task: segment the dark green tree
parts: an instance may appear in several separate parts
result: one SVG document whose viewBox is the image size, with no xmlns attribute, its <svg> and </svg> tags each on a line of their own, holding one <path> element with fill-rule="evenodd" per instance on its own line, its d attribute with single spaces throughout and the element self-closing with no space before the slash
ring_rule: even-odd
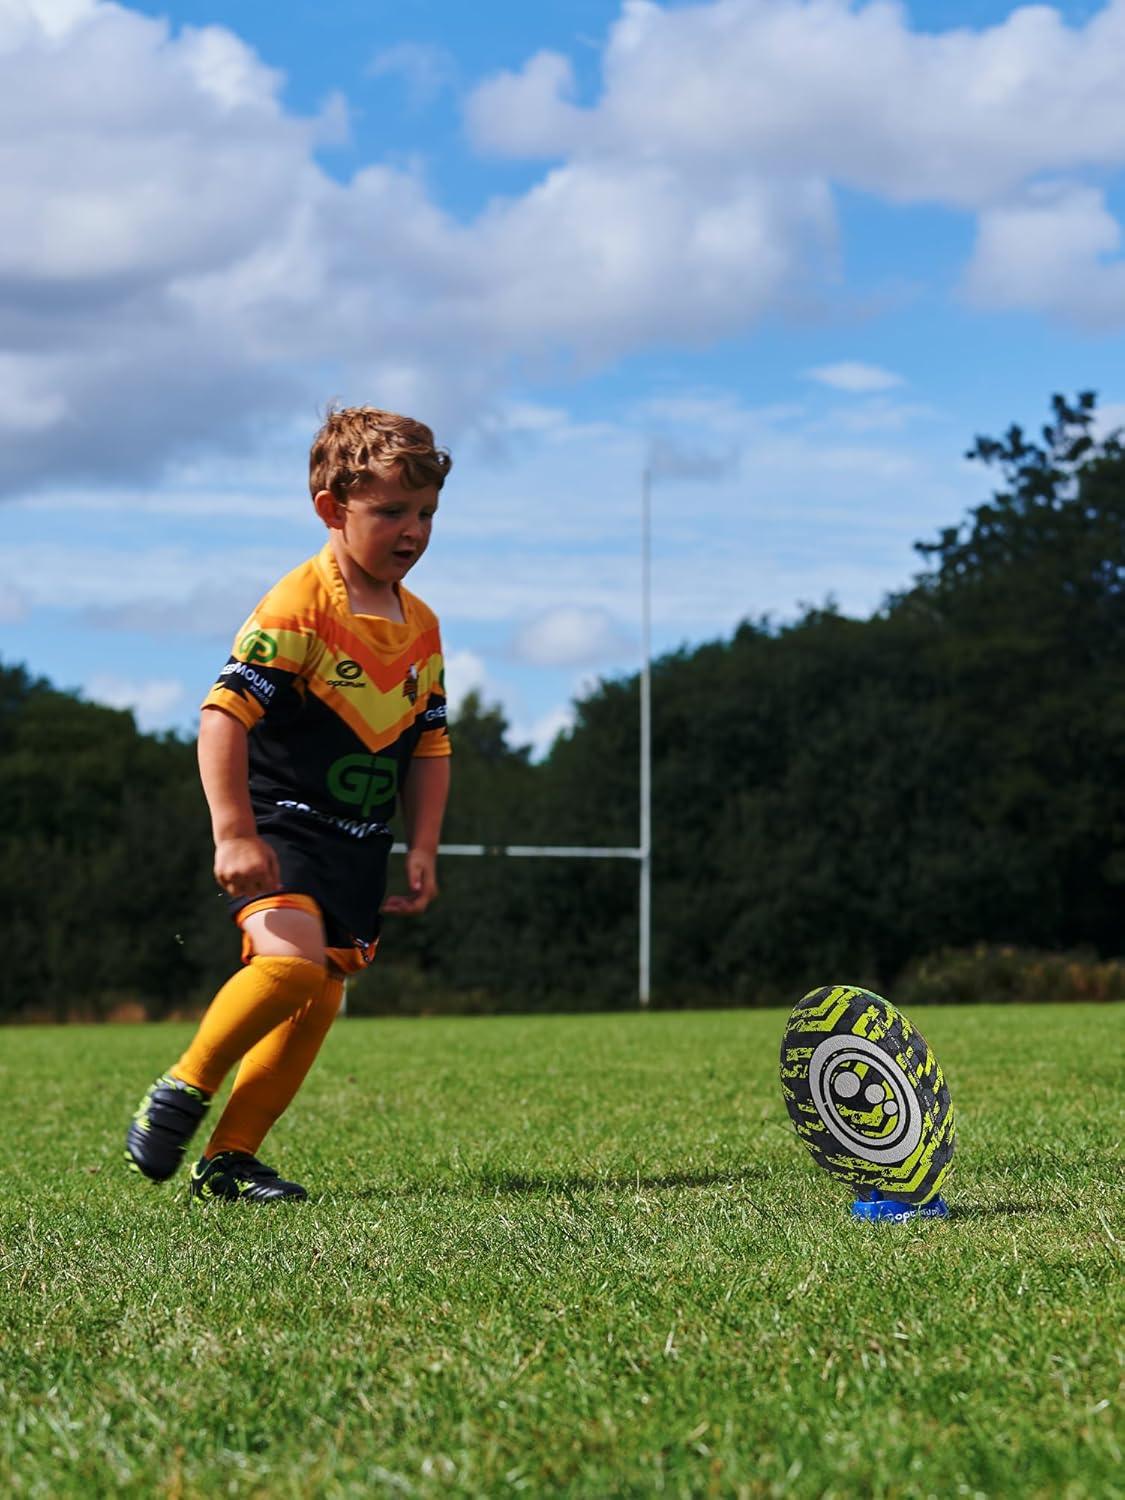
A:
<svg viewBox="0 0 1125 1500">
<path fill-rule="evenodd" d="M 142 999 L 155 1014 L 194 999 L 222 962 L 209 939 L 215 928 L 206 898 L 209 852 L 207 826 L 194 765 L 194 746 L 171 737 L 156 738 L 138 733 L 131 714 L 87 703 L 31 678 L 20 668 L 0 669 L 0 898 L 11 960 L 0 975 L 0 1015 L 47 1011 L 61 1018 L 80 1012 L 97 1016 L 122 999 Z"/>
</svg>

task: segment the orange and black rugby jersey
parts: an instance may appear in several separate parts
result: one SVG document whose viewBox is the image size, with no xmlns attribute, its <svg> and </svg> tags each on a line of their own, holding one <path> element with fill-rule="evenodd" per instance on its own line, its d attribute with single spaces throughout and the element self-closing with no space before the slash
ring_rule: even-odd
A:
<svg viewBox="0 0 1125 1500">
<path fill-rule="evenodd" d="M 329 544 L 319 554 L 291 572 L 269 591 L 238 634 L 233 652 L 202 706 L 224 709 L 249 729 L 250 797 L 260 824 L 286 812 L 355 839 L 385 836 L 413 758 L 449 755 L 441 643 L 437 618 L 422 601 L 399 586 L 404 623 L 351 613 L 345 585 Z"/>
</svg>

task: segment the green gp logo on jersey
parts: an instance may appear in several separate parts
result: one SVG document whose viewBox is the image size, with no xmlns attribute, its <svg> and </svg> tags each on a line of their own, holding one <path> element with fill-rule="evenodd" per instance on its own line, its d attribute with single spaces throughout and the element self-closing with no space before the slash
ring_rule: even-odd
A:
<svg viewBox="0 0 1125 1500">
<path fill-rule="evenodd" d="M 362 816 L 366 816 L 376 807 L 393 799 L 397 789 L 397 764 L 392 758 L 363 754 L 353 754 L 339 758 L 329 769 L 327 777 L 328 790 L 339 802 L 360 808 Z"/>
<path fill-rule="evenodd" d="M 249 664 L 264 664 L 273 660 L 279 651 L 276 639 L 259 629 L 255 629 L 247 633 L 239 642 L 238 651 Z"/>
</svg>

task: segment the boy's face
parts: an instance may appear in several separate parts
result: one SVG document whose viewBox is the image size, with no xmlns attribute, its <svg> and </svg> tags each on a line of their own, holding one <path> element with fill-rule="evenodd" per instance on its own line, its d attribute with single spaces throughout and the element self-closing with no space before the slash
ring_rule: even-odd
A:
<svg viewBox="0 0 1125 1500">
<path fill-rule="evenodd" d="M 414 490 L 402 485 L 397 470 L 371 474 L 351 490 L 344 505 L 325 489 L 313 497 L 316 511 L 336 535 L 336 542 L 370 579 L 384 585 L 400 581 L 425 552 L 429 542 L 433 518 L 439 505 L 436 485 Z"/>
</svg>

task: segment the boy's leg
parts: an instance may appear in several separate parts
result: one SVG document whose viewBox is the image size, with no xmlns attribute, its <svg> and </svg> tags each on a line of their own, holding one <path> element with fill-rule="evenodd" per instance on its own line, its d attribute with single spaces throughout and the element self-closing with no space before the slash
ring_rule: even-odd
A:
<svg viewBox="0 0 1125 1500">
<path fill-rule="evenodd" d="M 260 1040 L 322 989 L 326 975 L 323 926 L 317 906 L 306 897 L 286 898 L 301 905 L 251 905 L 238 918 L 243 934 L 245 966 L 220 989 L 204 1016 L 189 1047 L 171 1071 L 174 1076 L 209 1093 L 215 1092 L 230 1069 Z"/>
<path fill-rule="evenodd" d="M 157 1182 L 171 1177 L 182 1162 L 185 1149 L 229 1069 L 267 1033 L 323 989 L 326 977 L 324 967 L 303 958 L 256 956 L 217 993 L 186 1052 L 170 1071 L 156 1080 L 143 1097 L 131 1121 L 126 1138 L 126 1161 L 133 1169 Z"/>
<path fill-rule="evenodd" d="M 323 991 L 326 976 L 323 964 L 298 956 L 257 954 L 221 988 L 213 1000 L 187 1050 L 171 1070 L 173 1076 L 211 1095 L 216 1091 L 231 1068 L 262 1039 Z"/>
<path fill-rule="evenodd" d="M 310 996 L 302 1008 L 275 1027 L 244 1055 L 229 1100 L 205 1150 L 205 1157 L 212 1159 L 220 1153 L 232 1151 L 255 1155 L 269 1130 L 291 1103 L 315 1059 L 340 1006 L 344 982 L 334 974 L 328 974 L 318 992 Z"/>
<path fill-rule="evenodd" d="M 125 1152 L 130 1166 L 157 1181 L 172 1175 L 213 1094 L 231 1067 L 256 1044 L 325 989 L 323 926 L 315 903 L 308 902 L 299 908 L 268 909 L 248 912 L 242 922 L 246 943 L 254 952 L 248 964 L 219 990 L 184 1056 L 145 1095 L 129 1129 Z"/>
</svg>

